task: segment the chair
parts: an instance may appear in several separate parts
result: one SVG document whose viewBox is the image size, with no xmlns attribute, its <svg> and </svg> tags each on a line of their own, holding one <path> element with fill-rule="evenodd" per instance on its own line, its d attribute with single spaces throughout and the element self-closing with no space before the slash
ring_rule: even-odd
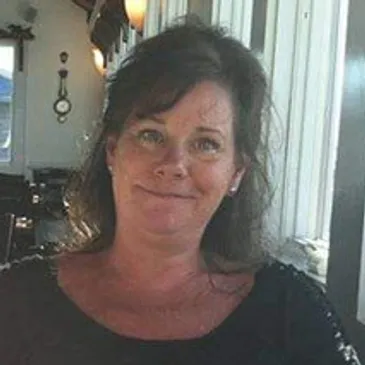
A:
<svg viewBox="0 0 365 365">
<path fill-rule="evenodd" d="M 19 216 L 27 216 L 30 209 L 30 200 L 29 183 L 25 180 L 23 175 L 11 175 L 0 173 L 0 214 L 4 214 L 9 212 L 14 214 L 18 217 Z"/>
<path fill-rule="evenodd" d="M 33 179 L 35 187 L 35 193 L 39 199 L 35 215 L 39 218 L 47 220 L 52 220 L 57 219 L 63 220 L 67 213 L 63 198 L 64 190 L 67 185 L 73 171 L 67 169 L 49 168 L 33 169 Z"/>
<path fill-rule="evenodd" d="M 11 213 L 0 214 L 0 265 L 8 263 L 11 259 L 12 252 L 14 247 L 14 242 L 13 238 L 15 225 L 15 215 Z"/>
<path fill-rule="evenodd" d="M 33 246 L 35 243 L 35 228 L 32 199 L 32 193 L 29 183 L 23 175 L 13 175 L 0 173 L 0 215 L 1 219 L 0 238 L 0 263 L 4 261 L 7 262 L 22 256 L 26 251 L 28 246 Z M 9 233 L 10 228 L 11 238 L 7 241 Z"/>
</svg>

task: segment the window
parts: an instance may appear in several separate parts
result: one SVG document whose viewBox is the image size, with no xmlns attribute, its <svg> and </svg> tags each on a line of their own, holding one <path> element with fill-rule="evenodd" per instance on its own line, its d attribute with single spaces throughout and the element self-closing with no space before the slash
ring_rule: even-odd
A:
<svg viewBox="0 0 365 365">
<path fill-rule="evenodd" d="M 338 108 L 341 102 L 341 95 L 344 53 L 344 38 L 346 34 L 345 23 L 342 18 L 347 16 L 346 8 L 339 14 L 339 7 L 334 6 L 335 2 L 330 1 L 314 2 L 309 1 L 304 5 L 299 6 L 294 51 L 293 80 L 288 129 L 288 147 L 286 177 L 287 186 L 291 187 L 291 201 L 287 203 L 287 208 L 290 212 L 286 219 L 286 236 L 293 236 L 299 239 L 321 241 L 325 244 L 329 242 L 329 225 L 330 221 L 335 159 L 339 124 Z M 295 217 L 292 221 L 289 217 Z"/>
<path fill-rule="evenodd" d="M 283 246 L 283 256 L 304 270 L 315 275 L 323 282 L 325 278 L 329 244 L 330 221 L 332 208 L 332 195 L 339 126 L 339 118 L 341 102 L 348 6 L 348 0 L 294 0 L 290 1 L 270 0 L 228 0 L 212 0 L 212 22 L 227 26 L 235 37 L 254 50 L 261 60 L 270 80 L 271 93 L 274 104 L 273 119 L 275 127 L 267 131 L 273 160 L 273 166 L 270 172 L 276 193 L 271 210 L 267 214 L 267 228 L 270 235 L 280 243 L 287 242 Z"/>
<path fill-rule="evenodd" d="M 277 236 L 288 243 L 284 247 L 300 265 L 303 269 L 325 282 L 330 236 L 330 223 L 332 207 L 334 174 L 339 126 L 339 117 L 341 104 L 345 45 L 347 25 L 348 1 L 332 0 L 292 1 L 290 12 L 279 3 L 277 10 L 276 35 L 273 39 L 275 52 L 271 64 L 274 101 L 279 113 L 279 124 L 283 125 L 283 147 L 276 156 L 274 177 L 278 187 L 277 195 L 271 218 L 277 228 Z"/>
<path fill-rule="evenodd" d="M 13 44 L 2 42 L 0 45 L 0 163 L 10 163 L 11 159 L 12 132 L 13 122 L 13 105 L 14 83 L 14 65 L 15 49 Z"/>
<path fill-rule="evenodd" d="M 0 172 L 12 174 L 21 174 L 25 173 L 24 168 L 24 134 L 26 115 L 26 66 L 25 64 L 24 71 L 20 72 L 17 67 L 18 53 L 17 41 L 12 39 L 0 39 Z M 27 54 L 27 46 L 24 44 L 24 60 L 26 60 Z"/>
</svg>

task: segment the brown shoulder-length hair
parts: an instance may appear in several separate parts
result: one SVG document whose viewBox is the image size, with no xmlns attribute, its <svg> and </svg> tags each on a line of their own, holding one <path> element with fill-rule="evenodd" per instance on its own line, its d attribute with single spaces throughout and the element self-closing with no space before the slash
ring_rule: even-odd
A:
<svg viewBox="0 0 365 365">
<path fill-rule="evenodd" d="M 256 270 L 268 257 L 268 251 L 262 233 L 262 216 L 271 196 L 266 170 L 267 152 L 262 134 L 267 86 L 265 75 L 262 67 L 253 54 L 238 41 L 226 35 L 223 29 L 204 25 L 194 20 L 185 19 L 184 24 L 176 24 L 158 35 L 139 43 L 125 59 L 110 80 L 106 107 L 96 140 L 86 161 L 71 183 L 66 196 L 68 205 L 71 234 L 60 248 L 64 250 L 79 252 L 104 250 L 112 244 L 115 224 L 115 210 L 111 185 L 111 178 L 106 165 L 106 141 L 109 135 L 119 136 L 123 131 L 127 120 L 134 115 L 149 115 L 168 110 L 198 83 L 207 80 L 216 82 L 229 92 L 234 106 L 234 124 L 236 157 L 241 163 L 249 161 L 249 168 L 234 197 L 225 197 L 207 226 L 201 242 L 201 250 L 211 271 L 232 272 L 239 270 Z"/>
</svg>

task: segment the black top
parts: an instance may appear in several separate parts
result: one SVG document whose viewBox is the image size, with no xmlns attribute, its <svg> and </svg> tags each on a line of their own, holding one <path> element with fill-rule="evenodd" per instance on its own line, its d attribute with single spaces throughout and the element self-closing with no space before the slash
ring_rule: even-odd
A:
<svg viewBox="0 0 365 365">
<path fill-rule="evenodd" d="M 184 340 L 142 340 L 118 335 L 97 323 L 82 312 L 58 287 L 55 273 L 51 269 L 50 261 L 36 259 L 14 265 L 0 272 L 0 365 L 187 365 L 356 365 L 360 363 L 353 348 L 348 342 L 336 315 L 320 289 L 306 276 L 292 267 L 276 262 L 260 270 L 256 275 L 254 287 L 250 294 L 216 329 L 199 338 Z"/>
</svg>

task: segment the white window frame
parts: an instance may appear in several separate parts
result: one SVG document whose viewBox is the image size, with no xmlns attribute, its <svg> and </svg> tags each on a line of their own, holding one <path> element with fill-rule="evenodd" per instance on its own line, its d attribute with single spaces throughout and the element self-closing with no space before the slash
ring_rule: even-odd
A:
<svg viewBox="0 0 365 365">
<path fill-rule="evenodd" d="M 309 268 L 312 260 L 317 260 L 322 269 L 319 280 L 325 282 L 329 245 L 329 230 L 332 205 L 332 196 L 339 127 L 339 117 L 341 104 L 347 22 L 348 0 L 294 0 L 290 2 L 291 10 L 288 9 L 288 2 L 284 0 L 277 0 L 277 7 L 268 12 L 268 16 L 275 17 L 275 37 L 267 37 L 270 42 L 266 43 L 264 58 L 271 73 L 272 92 L 277 113 L 273 113 L 275 124 L 280 126 L 280 138 L 286 138 L 281 149 L 276 152 L 275 147 L 280 144 L 276 135 L 271 132 L 271 145 L 274 152 L 274 168 L 271 174 L 277 186 L 277 192 L 273 206 L 268 216 L 268 225 L 276 229 L 274 236 L 280 242 L 286 241 L 285 249 L 293 254 L 294 261 L 307 260 L 301 263 L 303 269 Z M 301 247 L 296 251 L 291 249 L 290 245 Z"/>
<path fill-rule="evenodd" d="M 160 31 L 167 27 L 173 21 L 180 16 L 185 15 L 188 11 L 188 1 L 186 0 L 161 0 L 160 5 L 161 3 L 161 19 L 159 28 L 159 32 Z"/>
<path fill-rule="evenodd" d="M 299 242 L 307 241 L 328 247 L 329 241 L 329 229 L 332 200 L 333 182 L 339 127 L 339 120 L 338 109 L 341 103 L 343 78 L 344 46 L 344 40 L 339 33 L 339 25 L 343 26 L 347 16 L 345 5 L 346 1 L 323 0 L 319 2 L 314 0 L 305 0 L 298 2 L 297 34 L 294 51 L 293 83 L 288 130 L 288 142 L 284 200 L 284 218 L 282 224 L 284 237 L 293 237 Z M 316 35 L 322 34 L 322 39 Z"/>
<path fill-rule="evenodd" d="M 322 253 L 322 264 L 327 261 L 329 244 L 329 229 L 332 206 L 332 197 L 339 126 L 339 115 L 342 95 L 345 43 L 347 23 L 348 0 L 271 0 L 267 2 L 264 51 L 260 58 L 268 74 L 274 106 L 272 115 L 273 127 L 266 131 L 274 164 L 270 168 L 270 176 L 276 192 L 272 207 L 266 218 L 266 226 L 269 233 L 280 243 L 294 244 L 303 255 L 298 259 L 307 258 L 312 254 L 311 250 Z M 212 0 L 212 23 L 228 27 L 234 35 L 250 48 L 253 7 L 253 0 Z"/>
<path fill-rule="evenodd" d="M 27 53 L 27 46 L 24 42 L 24 59 L 23 72 L 19 71 L 18 63 L 17 61 L 19 56 L 18 52 L 18 48 L 16 40 L 4 39 L 0 39 L 0 45 L 9 45 L 14 46 L 14 65 L 13 80 L 14 84 L 13 103 L 12 113 L 13 112 L 11 131 L 11 157 L 10 162 L 0 162 L 0 172 L 8 174 L 25 174 L 25 137 L 26 115 L 26 79 L 27 69 L 26 65 Z"/>
<path fill-rule="evenodd" d="M 246 47 L 250 48 L 251 40 L 252 18 L 254 6 L 254 0 L 212 0 L 212 6 L 211 23 L 215 25 L 219 25 L 229 29 L 231 35 L 241 41 Z"/>
</svg>

